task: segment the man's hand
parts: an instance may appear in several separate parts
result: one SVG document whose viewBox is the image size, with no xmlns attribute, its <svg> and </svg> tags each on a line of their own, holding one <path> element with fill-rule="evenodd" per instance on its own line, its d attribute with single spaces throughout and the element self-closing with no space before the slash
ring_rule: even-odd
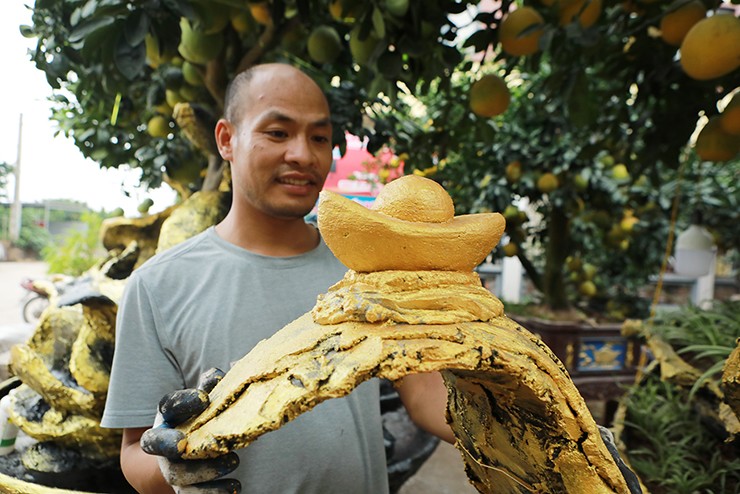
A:
<svg viewBox="0 0 740 494">
<path fill-rule="evenodd" d="M 162 475 L 178 494 L 206 494 L 239 493 L 242 487 L 238 480 L 220 478 L 238 468 L 239 457 L 233 452 L 215 458 L 203 460 L 186 460 L 181 458 L 186 442 L 185 434 L 173 428 L 202 412 L 209 404 L 208 392 L 220 381 L 224 373 L 217 369 L 212 369 L 200 376 L 198 387 L 176 391 L 167 395 L 160 401 L 154 426 L 142 435 L 140 443 L 141 447 L 146 453 L 158 456 L 158 462 Z"/>
</svg>

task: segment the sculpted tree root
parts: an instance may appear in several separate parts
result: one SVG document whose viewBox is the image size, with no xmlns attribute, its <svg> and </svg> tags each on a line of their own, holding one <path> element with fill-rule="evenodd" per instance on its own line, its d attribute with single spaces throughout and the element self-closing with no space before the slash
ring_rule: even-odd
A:
<svg viewBox="0 0 740 494">
<path fill-rule="evenodd" d="M 18 463 L 5 463 L 9 473 L 46 485 L 87 485 L 88 479 L 103 471 L 111 471 L 111 480 L 115 476 L 120 448 L 121 430 L 100 428 L 100 418 L 105 400 L 113 351 L 116 304 L 109 296 L 119 293 L 124 281 L 107 279 L 100 272 L 91 272 L 73 284 L 44 312 L 34 333 L 26 343 L 15 345 L 11 350 L 11 367 L 14 374 L 22 383 L 10 393 L 9 419 L 21 430 L 36 442 L 13 452 Z M 0 492 L 74 492 L 51 490 L 47 487 L 21 484 L 17 489 L 7 482 L 6 477 L 0 477 Z"/>
<path fill-rule="evenodd" d="M 5 494 L 96 494 L 96 493 L 54 488 L 40 485 L 25 481 L 0 473 L 0 493 Z"/>
<path fill-rule="evenodd" d="M 740 435 L 740 341 L 739 337 L 736 342 L 736 347 L 731 353 L 726 362 L 721 379 L 721 388 L 724 393 L 724 407 L 720 409 L 720 414 L 729 432 L 734 435 Z"/>
<path fill-rule="evenodd" d="M 246 445 L 327 399 L 345 396 L 363 381 L 377 376 L 394 381 L 412 373 L 441 371 L 448 389 L 448 419 L 456 435 L 470 481 L 481 492 L 599 493 L 628 492 L 625 482 L 600 436 L 599 431 L 584 402 L 560 361 L 536 336 L 502 314 L 500 302 L 480 286 L 480 281 L 474 273 L 416 272 L 382 272 L 363 275 L 350 271 L 309 313 L 292 322 L 240 360 L 211 393 L 211 406 L 198 417 L 180 427 L 187 433 L 186 458 L 208 458 Z M 449 312 L 438 310 L 446 305 L 468 308 L 470 312 L 444 324 L 432 324 L 434 313 L 447 317 Z M 320 322 L 335 318 L 344 313 L 345 320 L 331 325 Z M 473 313 L 490 313 L 486 321 L 474 321 Z M 454 285 L 459 289 L 451 301 L 447 285 Z M 383 297 L 378 297 L 378 287 L 384 286 Z M 398 322 L 417 318 L 418 323 Z M 336 310 L 339 304 L 348 310 Z"/>
</svg>

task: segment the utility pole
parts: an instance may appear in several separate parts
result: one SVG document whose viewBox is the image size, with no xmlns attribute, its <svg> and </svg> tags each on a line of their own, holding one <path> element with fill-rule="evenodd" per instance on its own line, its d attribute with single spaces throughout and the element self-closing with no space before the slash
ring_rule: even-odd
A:
<svg viewBox="0 0 740 494">
<path fill-rule="evenodd" d="M 10 212 L 9 231 L 9 238 L 12 244 L 17 243 L 21 228 L 21 218 L 22 206 L 20 198 L 20 182 L 21 160 L 22 135 L 23 119 L 22 112 L 19 117 L 17 152 L 16 162 L 14 168 L 15 183 L 14 190 L 14 197 Z"/>
</svg>

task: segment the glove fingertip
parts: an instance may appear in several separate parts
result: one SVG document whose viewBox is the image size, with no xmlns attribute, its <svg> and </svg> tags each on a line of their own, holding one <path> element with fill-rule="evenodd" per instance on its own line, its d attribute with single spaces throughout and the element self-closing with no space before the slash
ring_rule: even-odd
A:
<svg viewBox="0 0 740 494">
<path fill-rule="evenodd" d="M 214 367 L 200 375 L 198 384 L 198 388 L 208 393 L 222 380 L 225 375 L 225 373 L 220 369 Z"/>
<path fill-rule="evenodd" d="M 237 469 L 240 463 L 240 459 L 237 453 L 232 451 L 219 458 L 222 462 L 222 467 L 223 471 L 222 475 L 225 475 Z"/>
<path fill-rule="evenodd" d="M 241 494 L 242 488 L 240 481 L 236 479 L 226 478 L 228 479 L 220 479 L 196 484 L 192 487 L 198 487 L 198 492 L 213 494 Z"/>
<path fill-rule="evenodd" d="M 177 391 L 168 395 L 160 402 L 159 409 L 164 421 L 170 425 L 177 425 L 199 414 L 209 406 L 209 398 L 207 393 L 203 390 L 192 388 Z"/>
<path fill-rule="evenodd" d="M 140 441 L 140 445 L 143 451 L 152 455 L 162 456 L 168 458 L 180 458 L 185 450 L 187 440 L 183 432 L 178 430 L 159 427 L 147 430 L 142 435 Z"/>
</svg>

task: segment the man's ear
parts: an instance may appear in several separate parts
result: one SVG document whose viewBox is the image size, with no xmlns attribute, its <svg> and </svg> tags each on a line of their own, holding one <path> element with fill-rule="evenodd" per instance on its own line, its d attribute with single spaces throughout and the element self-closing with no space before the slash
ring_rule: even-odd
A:
<svg viewBox="0 0 740 494">
<path fill-rule="evenodd" d="M 216 123 L 215 130 L 215 138 L 219 153 L 224 160 L 231 161 L 233 156 L 232 143 L 232 138 L 234 135 L 235 130 L 232 124 L 227 120 L 222 118 Z"/>
</svg>

